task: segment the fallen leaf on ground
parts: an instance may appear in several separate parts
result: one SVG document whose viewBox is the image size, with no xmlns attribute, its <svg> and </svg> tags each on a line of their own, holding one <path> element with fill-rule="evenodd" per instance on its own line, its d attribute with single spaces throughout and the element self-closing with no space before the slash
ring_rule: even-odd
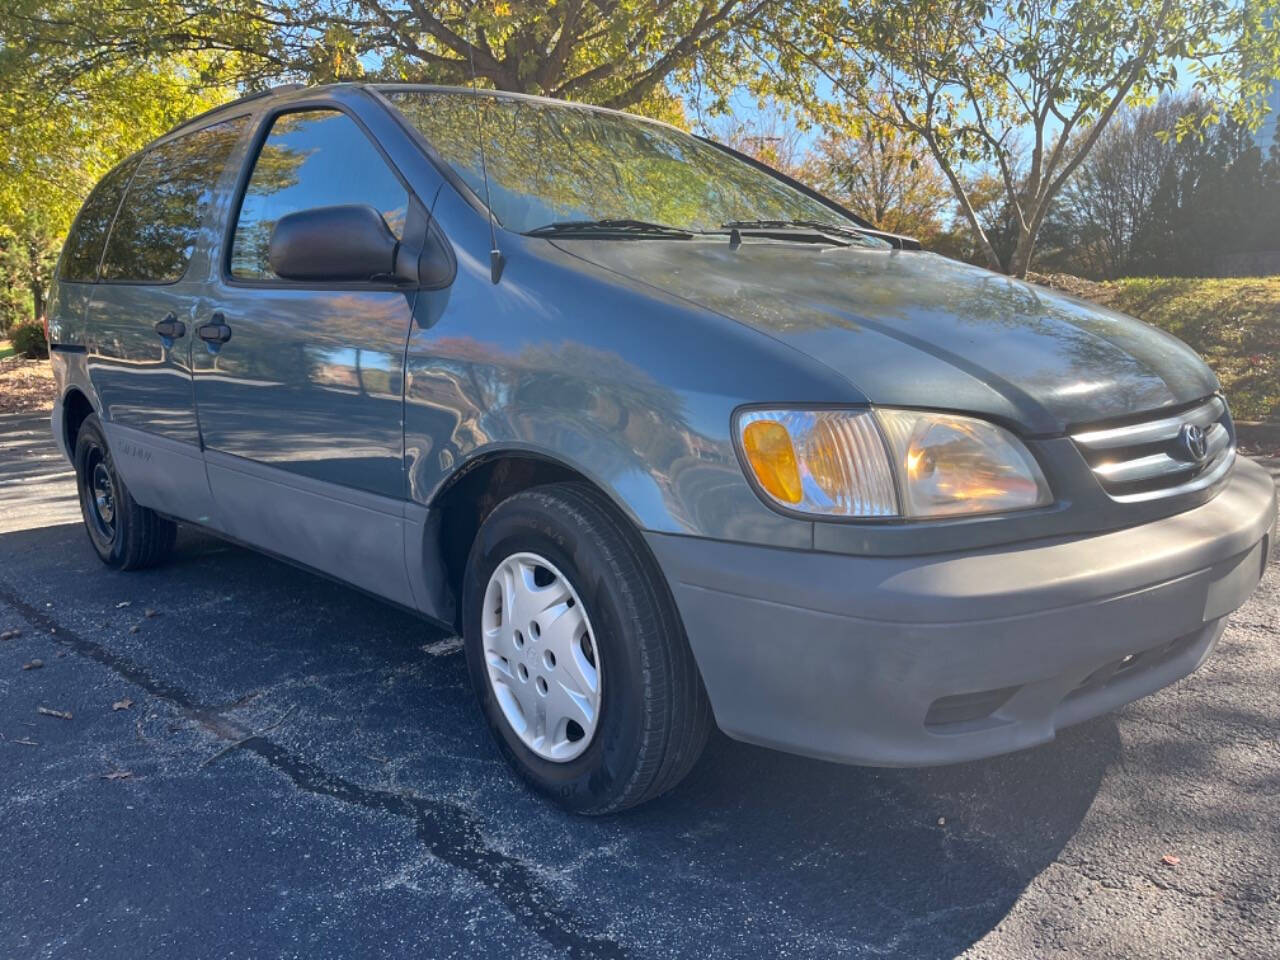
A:
<svg viewBox="0 0 1280 960">
<path fill-rule="evenodd" d="M 42 668 L 44 665 L 42 660 L 34 659 L 24 664 L 22 668 L 24 670 L 33 670 Z"/>
<path fill-rule="evenodd" d="M 21 636 L 21 630 L 17 629 L 9 629 L 0 634 L 0 641 L 4 641 L 17 638 L 17 637 Z"/>
<path fill-rule="evenodd" d="M 131 779 L 133 775 L 131 771 L 116 770 L 100 775 L 101 779 L 112 781 L 117 780 Z"/>
<path fill-rule="evenodd" d="M 0 360 L 0 413 L 47 411 L 51 408 L 51 399 L 55 392 L 55 384 L 49 360 L 30 361 L 16 356 Z"/>
<path fill-rule="evenodd" d="M 112 710 L 115 711 L 128 710 L 133 705 L 133 701 L 129 698 L 125 698 L 112 703 Z"/>
<path fill-rule="evenodd" d="M 37 706 L 37 713 L 43 715 L 68 720 L 73 719 L 73 714 L 69 711 L 63 711 L 41 706 Z"/>
<path fill-rule="evenodd" d="M 1167 866 L 1177 866 L 1180 862 L 1180 857 L 1171 854 L 1162 855 L 1161 862 Z"/>
<path fill-rule="evenodd" d="M 463 640 L 459 637 L 451 637 L 439 641 L 423 645 L 421 649 L 429 655 L 438 657 L 452 654 L 463 649 Z"/>
</svg>

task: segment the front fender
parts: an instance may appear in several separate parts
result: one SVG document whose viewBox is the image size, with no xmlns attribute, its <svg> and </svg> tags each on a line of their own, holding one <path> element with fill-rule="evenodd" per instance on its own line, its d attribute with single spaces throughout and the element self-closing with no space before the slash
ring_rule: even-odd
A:
<svg viewBox="0 0 1280 960">
<path fill-rule="evenodd" d="M 452 288 L 419 294 L 406 356 L 405 412 L 406 468 L 410 500 L 429 507 L 454 474 L 477 459 L 505 450 L 544 457 L 592 480 L 644 530 L 798 548 L 812 546 L 812 523 L 776 514 L 762 503 L 744 478 L 730 435 L 733 409 L 760 401 L 857 402 L 851 386 L 828 369 L 757 332 L 574 257 L 543 240 L 503 235 L 506 266 L 499 284 L 492 283 L 488 263 L 475 253 L 489 246 L 483 233 L 471 244 L 465 230 L 445 224 L 458 252 L 458 275 Z"/>
</svg>

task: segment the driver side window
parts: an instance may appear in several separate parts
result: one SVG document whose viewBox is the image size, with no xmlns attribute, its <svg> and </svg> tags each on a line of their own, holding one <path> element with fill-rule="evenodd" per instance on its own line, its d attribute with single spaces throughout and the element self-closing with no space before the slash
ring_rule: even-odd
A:
<svg viewBox="0 0 1280 960">
<path fill-rule="evenodd" d="M 276 117 L 256 159 L 241 202 L 230 253 L 230 273 L 234 279 L 251 281 L 278 280 L 268 261 L 268 246 L 273 228 L 282 217 L 302 210 L 337 205 L 368 205 L 379 211 L 398 240 L 402 238 L 408 203 L 408 193 L 359 126 L 342 112 L 328 108 L 285 113 Z"/>
</svg>

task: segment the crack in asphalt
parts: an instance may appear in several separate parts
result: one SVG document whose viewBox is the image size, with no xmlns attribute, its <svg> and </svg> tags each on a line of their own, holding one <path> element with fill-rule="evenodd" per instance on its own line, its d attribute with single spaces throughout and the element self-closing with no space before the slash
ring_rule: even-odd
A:
<svg viewBox="0 0 1280 960">
<path fill-rule="evenodd" d="M 33 627 L 49 635 L 50 639 L 101 665 L 160 700 L 166 701 L 222 740 L 241 741 L 235 748 L 253 753 L 305 792 L 410 820 L 421 843 L 437 859 L 472 875 L 503 902 L 509 911 L 550 946 L 573 958 L 621 958 L 630 955 L 623 945 L 605 936 L 578 932 L 576 920 L 564 910 L 527 865 L 486 845 L 479 822 L 460 806 L 420 796 L 365 787 L 337 775 L 267 739 L 252 735 L 220 716 L 220 709 L 202 705 L 183 688 L 154 676 L 136 662 L 70 630 L 52 616 L 21 599 L 6 582 L 0 581 L 0 599 L 18 612 Z"/>
</svg>

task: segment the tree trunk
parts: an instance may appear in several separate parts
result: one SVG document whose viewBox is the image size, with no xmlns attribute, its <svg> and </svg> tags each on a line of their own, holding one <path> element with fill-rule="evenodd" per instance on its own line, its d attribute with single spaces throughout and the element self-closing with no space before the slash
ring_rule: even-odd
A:
<svg viewBox="0 0 1280 960">
<path fill-rule="evenodd" d="M 1033 215 L 1031 226 L 1021 226 L 1014 252 L 1011 257 L 1007 273 L 1019 279 L 1025 279 L 1029 269 L 1037 237 L 1040 218 Z"/>
<path fill-rule="evenodd" d="M 30 281 L 30 290 L 32 298 L 33 308 L 33 319 L 38 323 L 42 322 L 45 310 L 44 295 L 43 286 L 36 280 Z"/>
<path fill-rule="evenodd" d="M 41 323 L 45 310 L 44 293 L 41 278 L 40 249 L 38 244 L 34 242 L 27 242 L 28 264 L 28 284 L 32 299 L 34 322 Z"/>
</svg>

